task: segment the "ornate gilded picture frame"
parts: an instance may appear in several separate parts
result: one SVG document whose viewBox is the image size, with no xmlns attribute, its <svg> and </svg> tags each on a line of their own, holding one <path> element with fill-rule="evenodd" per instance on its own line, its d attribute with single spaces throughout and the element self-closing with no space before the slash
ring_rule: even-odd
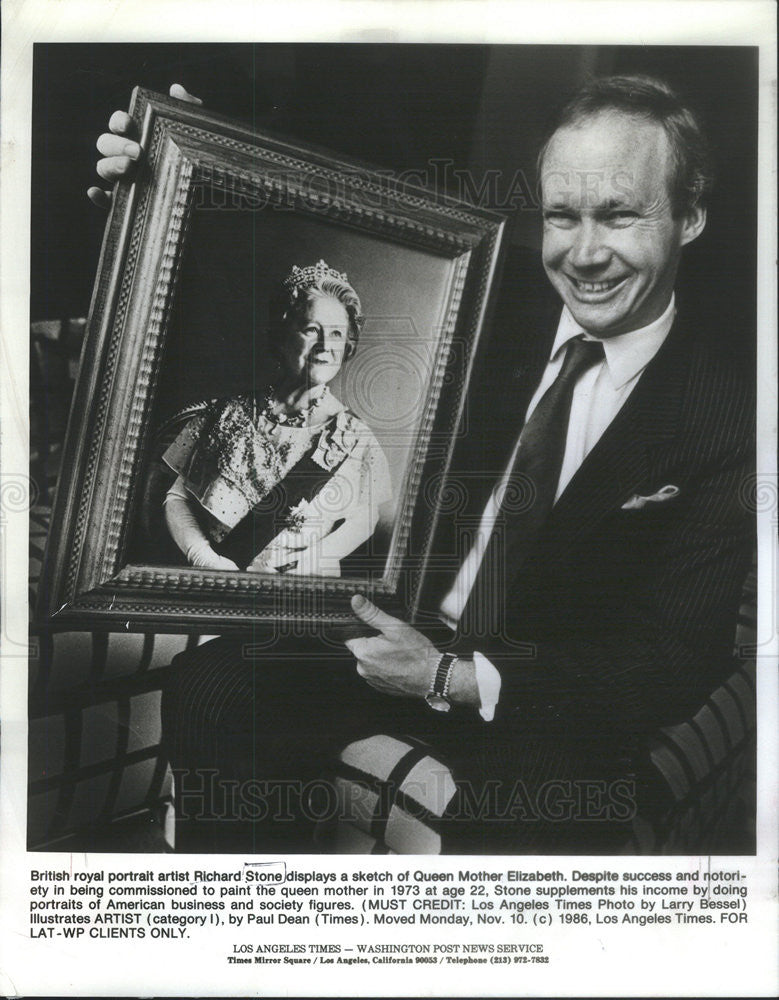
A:
<svg viewBox="0 0 779 1000">
<path fill-rule="evenodd" d="M 443 489 L 499 255 L 504 225 L 502 217 L 314 148 L 261 132 L 186 103 L 136 88 L 130 107 L 145 156 L 133 183 L 117 184 L 103 244 L 68 430 L 39 593 L 35 624 L 54 628 L 219 631 L 287 621 L 338 625 L 353 621 L 348 599 L 358 590 L 413 620 L 416 614 Z M 163 450 L 215 400 L 248 393 L 267 382 L 270 352 L 265 321 L 273 287 L 294 267 L 314 267 L 320 260 L 348 277 L 360 295 L 364 318 L 358 351 L 333 382 L 335 394 L 371 433 L 392 484 L 373 535 L 329 574 L 205 569 L 168 555 L 159 477 Z"/>
</svg>

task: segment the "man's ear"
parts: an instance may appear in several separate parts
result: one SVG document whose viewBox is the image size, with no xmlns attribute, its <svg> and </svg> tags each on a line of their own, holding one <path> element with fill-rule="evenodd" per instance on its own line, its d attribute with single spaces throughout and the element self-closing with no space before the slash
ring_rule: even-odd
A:
<svg viewBox="0 0 779 1000">
<path fill-rule="evenodd" d="M 684 217 L 683 224 L 681 245 L 683 246 L 688 244 L 694 240 L 701 234 L 705 227 L 707 218 L 706 208 L 697 204 L 689 208 Z"/>
</svg>

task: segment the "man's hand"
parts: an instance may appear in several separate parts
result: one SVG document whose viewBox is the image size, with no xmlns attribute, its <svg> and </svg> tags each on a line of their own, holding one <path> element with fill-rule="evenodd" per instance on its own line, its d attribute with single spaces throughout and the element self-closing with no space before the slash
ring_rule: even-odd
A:
<svg viewBox="0 0 779 1000">
<path fill-rule="evenodd" d="M 113 184 L 116 180 L 131 178 L 142 155 L 141 145 L 133 138 L 134 130 L 134 122 L 130 115 L 123 111 L 116 111 L 111 116 L 108 126 L 110 131 L 101 135 L 97 141 L 97 148 L 102 157 L 96 165 L 96 171 L 103 180 Z M 87 194 L 90 200 L 99 207 L 107 209 L 111 204 L 112 192 L 95 186 L 88 189 Z M 169 96 L 193 104 L 202 104 L 202 100 L 190 94 L 179 84 L 173 84 L 169 90 Z"/>
<path fill-rule="evenodd" d="M 412 697 L 424 697 L 429 691 L 431 679 L 441 654 L 426 637 L 404 622 L 384 612 L 361 595 L 354 595 L 351 605 L 354 612 L 363 622 L 381 632 L 379 636 L 349 640 L 345 643 L 357 660 L 357 671 L 373 688 L 390 695 Z"/>
<path fill-rule="evenodd" d="M 355 595 L 351 602 L 352 609 L 360 620 L 380 632 L 379 636 L 347 640 L 346 645 L 357 660 L 357 672 L 374 688 L 388 695 L 424 698 L 429 692 L 432 678 L 437 667 L 441 654 L 426 637 L 406 623 L 384 612 L 361 595 Z M 479 708 L 481 703 L 473 659 L 457 657 L 452 671 L 448 698 L 454 703 Z"/>
</svg>

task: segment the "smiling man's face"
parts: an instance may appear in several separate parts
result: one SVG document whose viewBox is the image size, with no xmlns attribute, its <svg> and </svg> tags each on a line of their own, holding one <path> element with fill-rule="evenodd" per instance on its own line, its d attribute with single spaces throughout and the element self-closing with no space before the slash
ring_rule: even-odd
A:
<svg viewBox="0 0 779 1000">
<path fill-rule="evenodd" d="M 544 217 L 543 260 L 548 277 L 579 324 L 596 337 L 607 338 L 641 328 L 661 316 L 670 301 L 681 249 L 701 232 L 705 223 L 705 210 L 695 207 L 685 214 L 674 217 L 670 196 L 671 148 L 664 129 L 659 124 L 615 111 L 604 112 L 557 130 L 548 145 L 542 167 L 542 196 Z"/>
</svg>

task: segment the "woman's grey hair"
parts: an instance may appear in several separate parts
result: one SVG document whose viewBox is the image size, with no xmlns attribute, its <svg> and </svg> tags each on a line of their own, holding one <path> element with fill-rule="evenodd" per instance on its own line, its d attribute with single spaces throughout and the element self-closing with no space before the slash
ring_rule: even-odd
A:
<svg viewBox="0 0 779 1000">
<path fill-rule="evenodd" d="M 347 343 L 343 359 L 344 363 L 355 354 L 364 321 L 359 296 L 347 279 L 345 274 L 337 272 L 320 261 L 317 265 L 301 268 L 295 267 L 279 286 L 270 302 L 270 330 L 273 347 L 284 334 L 290 322 L 304 320 L 308 305 L 315 297 L 332 297 L 343 305 L 347 315 Z"/>
</svg>

